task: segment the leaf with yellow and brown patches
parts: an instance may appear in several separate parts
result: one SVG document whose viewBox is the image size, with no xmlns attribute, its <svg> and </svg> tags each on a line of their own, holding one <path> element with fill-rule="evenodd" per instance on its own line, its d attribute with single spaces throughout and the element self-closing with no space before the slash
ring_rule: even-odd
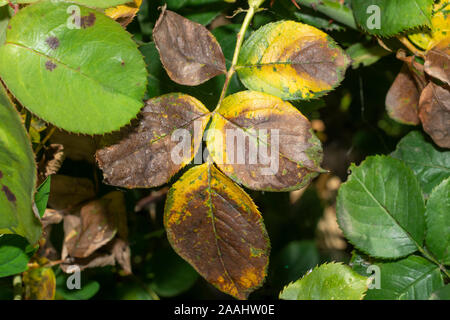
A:
<svg viewBox="0 0 450 320">
<path fill-rule="evenodd" d="M 164 222 L 169 241 L 176 252 L 188 262 L 209 282 L 224 292 L 240 299 L 246 299 L 250 293 L 261 285 L 267 273 L 268 258 L 270 249 L 269 239 L 261 216 L 257 208 L 251 199 L 243 190 L 211 164 L 205 164 L 195 167 L 186 172 L 170 189 L 166 202 L 164 218 Z"/>
<path fill-rule="evenodd" d="M 33 267 L 23 273 L 23 282 L 25 287 L 24 294 L 26 300 L 54 300 L 55 296 L 56 288 L 56 281 L 54 273 L 52 268 L 46 267 Z"/>
<path fill-rule="evenodd" d="M 437 85 L 432 82 L 431 81 L 422 92 L 419 104 L 419 115 L 425 132 L 429 134 L 435 143 L 442 148 L 450 148 L 450 91 L 446 88 Z"/>
<path fill-rule="evenodd" d="M 153 30 L 153 38 L 161 57 L 161 61 L 169 76 L 172 80 L 180 84 L 192 86 L 200 84 L 220 74 L 226 73 L 225 59 L 220 46 L 215 38 L 210 31 L 200 24 L 189 20 L 171 11 L 165 9 L 165 6 Z"/>
<path fill-rule="evenodd" d="M 143 0 L 134 0 L 129 3 L 106 9 L 105 14 L 120 23 L 124 27 L 131 23 L 134 18 L 139 10 Z"/>
<path fill-rule="evenodd" d="M 424 65 L 426 73 L 435 78 L 450 85 L 450 36 L 440 42 L 428 52 L 426 56 Z"/>
<path fill-rule="evenodd" d="M 286 191 L 299 189 L 305 186 L 319 173 L 325 171 L 319 167 L 323 158 L 321 142 L 315 135 L 308 119 L 289 103 L 269 94 L 253 91 L 244 91 L 226 97 L 213 117 L 207 136 L 207 146 L 213 160 L 223 172 L 235 181 L 253 190 L 278 191 Z"/>
<path fill-rule="evenodd" d="M 103 143 L 108 145 L 97 151 L 96 155 L 99 166 L 103 171 L 106 183 L 127 188 L 147 187 L 154 187 L 167 183 L 171 177 L 192 160 L 201 143 L 204 129 L 209 120 L 209 112 L 201 102 L 189 95 L 178 93 L 172 93 L 148 100 L 139 117 L 131 126 L 125 128 L 119 132 L 105 137 Z M 190 155 L 183 155 L 181 151 L 177 154 L 177 146 L 181 142 L 172 133 L 185 133 L 186 137 L 190 137 Z"/>
<path fill-rule="evenodd" d="M 342 80 L 345 72 L 350 63 L 350 59 L 342 49 L 325 33 L 311 26 L 293 21 L 281 21 L 267 24 L 252 34 L 244 44 L 240 53 L 236 69 L 241 80 L 248 89 L 272 94 L 286 100 L 301 99 L 313 99 L 325 94 L 336 87 Z"/>
</svg>

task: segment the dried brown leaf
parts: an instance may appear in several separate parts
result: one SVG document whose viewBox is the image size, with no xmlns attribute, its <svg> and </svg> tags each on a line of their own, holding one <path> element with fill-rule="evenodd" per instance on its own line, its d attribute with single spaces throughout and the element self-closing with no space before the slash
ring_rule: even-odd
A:
<svg viewBox="0 0 450 320">
<path fill-rule="evenodd" d="M 70 209 L 85 201 L 95 198 L 96 195 L 93 183 L 92 181 L 86 178 L 79 178 L 62 175 L 53 175 L 51 179 L 51 191 L 48 202 L 50 207 L 57 210 Z"/>
<path fill-rule="evenodd" d="M 105 183 L 128 188 L 135 188 L 139 187 L 146 188 L 158 186 L 167 183 L 171 177 L 192 160 L 201 143 L 203 131 L 209 119 L 208 111 L 196 98 L 183 94 L 169 94 L 147 101 L 136 124 L 125 128 L 117 134 L 106 137 L 104 142 L 107 146 L 97 151 L 96 155 L 99 167 L 103 170 Z M 190 156 L 173 162 L 172 151 L 181 142 L 172 140 L 172 133 L 177 129 L 186 129 L 190 134 L 191 139 L 190 143 L 191 149 Z"/>
<path fill-rule="evenodd" d="M 431 76 L 443 82 L 450 86 L 450 38 L 448 38 L 443 40 L 430 50 L 427 54 L 425 60 L 425 71 Z"/>
<path fill-rule="evenodd" d="M 450 148 L 450 91 L 447 89 L 430 82 L 426 88 L 424 89 L 420 98 L 419 107 L 419 115 L 424 129 L 438 146 L 445 148 Z"/>
<path fill-rule="evenodd" d="M 418 115 L 418 109 L 420 93 L 413 75 L 412 75 L 410 70 L 406 64 L 404 64 L 400 72 L 397 76 L 388 92 L 386 99 L 386 108 L 388 113 L 391 118 L 401 123 L 413 125 L 416 125 L 420 123 Z"/>
<path fill-rule="evenodd" d="M 39 174 L 37 185 L 39 185 L 49 176 L 57 173 L 61 167 L 65 159 L 65 154 L 63 145 L 59 144 L 51 144 L 45 149 L 42 157 L 38 164 L 38 176 Z"/>
<path fill-rule="evenodd" d="M 205 27 L 198 23 L 189 20 L 173 12 L 163 8 L 162 12 L 153 30 L 153 38 L 160 54 L 161 60 L 170 78 L 179 84 L 192 86 L 200 84 L 220 74 L 226 73 L 225 59 L 220 46 L 214 36 Z"/>
<path fill-rule="evenodd" d="M 62 144 L 64 147 L 64 152 L 67 158 L 76 161 L 85 161 L 91 163 L 95 163 L 95 159 L 94 155 L 97 148 L 97 141 L 100 138 L 90 136 L 73 134 L 60 130 L 56 130 L 50 139 L 50 142 L 56 144 Z"/>
</svg>

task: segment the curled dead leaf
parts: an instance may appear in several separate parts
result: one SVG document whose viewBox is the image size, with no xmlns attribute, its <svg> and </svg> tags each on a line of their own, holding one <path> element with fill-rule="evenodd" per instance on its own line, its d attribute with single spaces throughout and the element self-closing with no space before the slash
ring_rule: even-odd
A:
<svg viewBox="0 0 450 320">
<path fill-rule="evenodd" d="M 438 146 L 445 148 L 450 148 L 450 91 L 447 89 L 430 82 L 426 88 L 424 89 L 420 98 L 419 107 L 419 115 L 424 129 Z"/>
<path fill-rule="evenodd" d="M 226 73 L 225 59 L 220 46 L 215 38 L 210 31 L 200 24 L 189 20 L 171 11 L 165 9 L 165 6 L 153 30 L 153 38 L 160 55 L 162 63 L 168 74 L 171 79 L 179 84 L 192 86 L 200 84 L 220 74 Z"/>
<path fill-rule="evenodd" d="M 443 40 L 430 50 L 427 54 L 425 60 L 425 71 L 431 76 L 449 85 L 450 85 L 450 38 L 448 38 Z"/>
<path fill-rule="evenodd" d="M 88 200 L 95 198 L 96 195 L 94 185 L 92 181 L 86 178 L 80 178 L 61 175 L 53 175 L 51 181 L 51 191 L 49 198 L 48 203 L 51 208 L 58 210 L 73 208 L 79 204 Z"/>
</svg>

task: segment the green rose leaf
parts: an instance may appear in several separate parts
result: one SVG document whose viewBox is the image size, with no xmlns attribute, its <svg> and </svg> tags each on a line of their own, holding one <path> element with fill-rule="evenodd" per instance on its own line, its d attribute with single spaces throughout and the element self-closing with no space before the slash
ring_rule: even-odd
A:
<svg viewBox="0 0 450 320">
<path fill-rule="evenodd" d="M 0 235 L 0 277 L 4 277 L 20 273 L 27 270 L 27 265 L 33 253 L 33 250 L 29 244 L 26 239 L 20 236 L 12 234 L 6 234 L 4 235 Z"/>
<path fill-rule="evenodd" d="M 83 5 L 90 7 L 97 8 L 107 8 L 112 7 L 130 2 L 133 0 L 67 0 L 67 2 L 70 2 Z M 37 2 L 40 0 L 11 0 L 11 3 L 16 4 L 27 4 Z M 8 4 L 8 0 L 0 0 L 0 6 L 3 6 Z"/>
<path fill-rule="evenodd" d="M 40 217 L 42 218 L 44 214 L 47 207 L 47 205 L 50 193 L 51 181 L 51 176 L 50 176 L 45 179 L 45 180 L 37 189 L 37 191 L 35 197 L 35 203 L 39 213 Z"/>
<path fill-rule="evenodd" d="M 26 7 L 18 12 L 9 22 L 5 43 L 0 49 L 0 75 L 10 90 L 25 107 L 44 120 L 68 131 L 90 134 L 98 134 L 116 130 L 130 122 L 139 111 L 143 104 L 142 100 L 146 86 L 146 69 L 142 56 L 128 33 L 117 23 L 95 10 L 79 6 L 79 11 L 70 9 L 71 3 L 43 1 Z"/>
<path fill-rule="evenodd" d="M 414 252 L 422 245 L 425 235 L 425 219 L 424 215 L 425 209 L 423 197 L 418 183 L 412 171 L 402 162 L 396 159 L 384 156 L 369 157 L 358 166 L 352 164 L 350 168 L 352 172 L 347 181 L 340 188 L 337 200 L 337 220 L 347 239 L 360 250 L 374 257 L 391 258 L 399 258 Z"/>
<path fill-rule="evenodd" d="M 448 284 L 443 287 L 433 292 L 429 299 L 432 300 L 450 300 L 450 284 Z"/>
<path fill-rule="evenodd" d="M 431 194 L 431 191 L 445 179 L 450 177 L 450 151 L 446 151 L 437 148 L 431 143 L 427 142 L 422 134 L 416 131 L 410 133 L 401 140 L 398 144 L 396 150 L 392 153 L 392 157 L 402 160 L 412 169 L 418 180 L 426 197 Z"/>
<path fill-rule="evenodd" d="M 360 275 L 347 266 L 339 263 L 328 263 L 320 266 L 309 272 L 302 278 L 286 286 L 280 294 L 280 299 L 289 300 L 362 300 L 369 284 L 368 278 Z"/>
<path fill-rule="evenodd" d="M 33 244 L 37 241 L 41 233 L 41 224 L 32 211 L 32 201 L 35 188 L 36 174 L 36 165 L 34 159 L 34 155 L 26 132 L 21 122 L 20 118 L 8 96 L 4 88 L 0 82 L 0 192 L 0 234 L 5 233 L 9 234 L 13 233 L 21 235 L 28 239 L 29 242 Z"/>
<path fill-rule="evenodd" d="M 427 203 L 426 212 L 426 222 L 427 226 L 426 243 L 428 249 L 433 253 L 436 258 L 445 264 L 450 265 L 450 183 L 450 178 L 445 180 L 438 186 L 434 189 Z"/>
<path fill-rule="evenodd" d="M 352 0 L 352 6 L 356 22 L 362 29 L 371 34 L 387 37 L 393 36 L 403 31 L 421 26 L 431 26 L 431 19 L 433 4 L 433 0 L 411 0 L 407 1 L 403 0 Z"/>
<path fill-rule="evenodd" d="M 421 257 L 413 255 L 399 261 L 382 263 L 380 262 L 367 262 L 364 257 L 354 253 L 351 263 L 355 271 L 363 275 L 367 274 L 366 269 L 372 265 L 372 270 L 375 281 L 379 281 L 379 283 L 373 283 L 373 288 L 368 290 L 365 300 L 422 300 L 429 299 L 432 293 L 439 289 L 444 285 L 441 273 L 438 266 Z"/>
</svg>

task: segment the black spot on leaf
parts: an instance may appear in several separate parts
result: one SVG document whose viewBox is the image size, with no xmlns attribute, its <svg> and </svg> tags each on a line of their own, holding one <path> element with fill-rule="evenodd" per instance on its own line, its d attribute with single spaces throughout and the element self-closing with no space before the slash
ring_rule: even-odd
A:
<svg viewBox="0 0 450 320">
<path fill-rule="evenodd" d="M 48 37 L 45 41 L 50 48 L 54 50 L 58 48 L 60 43 L 59 42 L 58 38 L 54 37 Z"/>
<path fill-rule="evenodd" d="M 96 17 L 94 13 L 91 13 L 87 16 L 82 16 L 80 20 L 80 26 L 84 29 L 85 29 L 94 25 L 96 20 Z"/>
<path fill-rule="evenodd" d="M 14 194 L 12 192 L 7 186 L 4 186 L 3 185 L 2 190 L 6 196 L 8 201 L 12 202 L 16 202 L 16 198 Z"/>
<path fill-rule="evenodd" d="M 50 71 L 52 71 L 58 66 L 51 61 L 49 59 L 45 64 L 46 69 Z"/>
</svg>

